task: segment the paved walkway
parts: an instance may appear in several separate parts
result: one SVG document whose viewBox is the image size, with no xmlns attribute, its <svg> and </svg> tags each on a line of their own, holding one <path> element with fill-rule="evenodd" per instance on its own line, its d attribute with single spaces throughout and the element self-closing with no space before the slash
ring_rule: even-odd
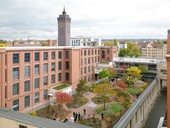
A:
<svg viewBox="0 0 170 128">
<path fill-rule="evenodd" d="M 88 101 L 88 102 L 82 106 L 78 108 L 76 108 L 68 109 L 66 105 L 64 105 L 64 106 L 66 110 L 70 110 L 71 114 L 70 112 L 68 116 L 69 121 L 73 116 L 73 112 L 79 113 L 77 112 L 79 112 L 82 117 L 83 114 L 84 118 L 93 117 L 93 113 L 95 113 L 95 108 L 102 106 L 104 105 L 102 104 L 98 104 L 100 105 L 94 104 L 93 103 L 91 99 L 92 98 L 96 95 L 95 94 L 90 92 L 87 92 L 83 94 L 86 99 L 87 97 Z M 105 121 L 102 121 L 102 128 L 107 128 L 106 123 Z M 99 118 L 101 121 L 101 115 L 95 114 L 95 117 Z M 86 115 L 84 115 L 83 109 L 86 109 Z"/>
</svg>

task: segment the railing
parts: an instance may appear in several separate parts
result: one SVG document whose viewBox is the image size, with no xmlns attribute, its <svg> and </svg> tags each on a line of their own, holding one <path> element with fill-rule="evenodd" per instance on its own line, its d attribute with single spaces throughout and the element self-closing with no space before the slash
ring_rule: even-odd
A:
<svg viewBox="0 0 170 128">
<path fill-rule="evenodd" d="M 115 128 L 125 128 L 130 121 L 133 117 L 137 111 L 143 103 L 152 90 L 156 85 L 158 83 L 157 79 L 154 79 L 152 82 L 139 97 L 127 111 L 116 124 L 114 127 Z"/>
</svg>

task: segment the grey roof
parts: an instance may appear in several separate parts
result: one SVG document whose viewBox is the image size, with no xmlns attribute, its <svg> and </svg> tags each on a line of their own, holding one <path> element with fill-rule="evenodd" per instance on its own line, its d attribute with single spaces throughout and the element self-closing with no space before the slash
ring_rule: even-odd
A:
<svg viewBox="0 0 170 128">
<path fill-rule="evenodd" d="M 4 108 L 0 108 L 0 117 L 2 117 L 17 121 L 23 123 L 34 126 L 40 128 L 91 128 L 91 127 L 83 125 L 77 123 L 69 122 L 64 123 L 62 122 L 56 121 L 49 119 L 39 117 L 30 115 L 29 114 L 17 112 L 9 109 Z"/>
</svg>

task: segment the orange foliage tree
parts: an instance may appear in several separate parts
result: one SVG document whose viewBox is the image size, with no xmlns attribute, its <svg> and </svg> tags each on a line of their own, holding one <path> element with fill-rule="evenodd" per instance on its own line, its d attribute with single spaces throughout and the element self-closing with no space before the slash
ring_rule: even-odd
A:
<svg viewBox="0 0 170 128">
<path fill-rule="evenodd" d="M 58 91 L 60 92 L 56 92 L 55 95 L 56 99 L 56 103 L 57 103 L 59 107 L 59 112 L 60 110 L 61 105 L 63 105 L 63 104 L 71 101 L 72 99 L 72 97 L 68 94 L 64 92 Z"/>
<path fill-rule="evenodd" d="M 117 86 L 121 87 L 123 90 L 124 92 L 128 86 L 128 84 L 127 84 L 122 80 L 118 80 L 117 82 Z"/>
</svg>

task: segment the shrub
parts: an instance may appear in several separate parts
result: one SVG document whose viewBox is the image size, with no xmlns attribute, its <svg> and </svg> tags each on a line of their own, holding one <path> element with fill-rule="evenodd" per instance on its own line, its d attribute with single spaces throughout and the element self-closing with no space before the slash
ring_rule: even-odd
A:
<svg viewBox="0 0 170 128">
<path fill-rule="evenodd" d="M 32 114 L 30 115 L 36 116 L 37 115 L 36 111 L 34 111 L 30 113 Z"/>
</svg>

